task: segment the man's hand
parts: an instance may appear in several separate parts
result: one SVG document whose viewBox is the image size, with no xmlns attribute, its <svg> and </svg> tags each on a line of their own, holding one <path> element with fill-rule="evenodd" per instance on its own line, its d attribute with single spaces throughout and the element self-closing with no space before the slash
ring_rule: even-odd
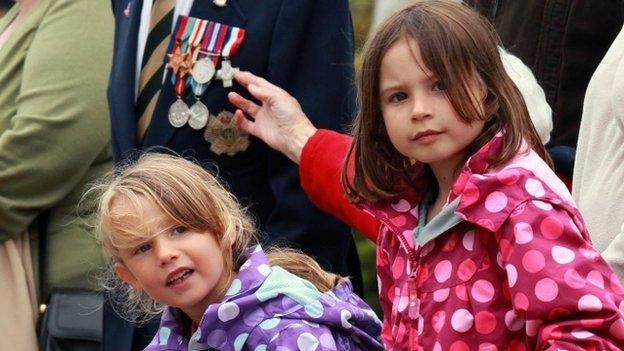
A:
<svg viewBox="0 0 624 351">
<path fill-rule="evenodd" d="M 260 101 L 261 105 L 255 103 L 234 92 L 228 93 L 228 100 L 238 108 L 235 114 L 235 119 L 245 131 L 261 139 L 271 147 L 284 154 L 299 165 L 302 150 L 310 137 L 315 133 L 316 129 L 304 113 L 296 99 L 280 88 L 259 77 L 247 72 L 240 72 L 235 75 L 236 81 L 246 88 L 253 97 Z M 255 121 L 248 120 L 244 114 L 251 116 Z"/>
</svg>

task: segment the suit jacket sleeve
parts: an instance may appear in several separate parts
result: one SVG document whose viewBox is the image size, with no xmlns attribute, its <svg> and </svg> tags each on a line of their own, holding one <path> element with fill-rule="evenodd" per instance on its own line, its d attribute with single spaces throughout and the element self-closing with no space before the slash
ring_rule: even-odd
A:
<svg viewBox="0 0 624 351">
<path fill-rule="evenodd" d="M 298 100 L 306 113 L 317 127 L 335 130 L 342 129 L 351 118 L 354 110 L 355 91 L 353 85 L 354 78 L 353 61 L 353 34 L 347 0 L 284 0 L 275 23 L 266 78 L 286 90 Z M 279 153 L 271 150 L 268 159 L 268 169 L 271 188 L 277 203 L 266 225 L 266 232 L 287 236 L 286 240 L 298 242 L 305 235 L 314 231 L 313 227 L 327 224 L 318 224 L 318 212 L 300 189 L 297 166 Z"/>
<path fill-rule="evenodd" d="M 12 118 L 12 126 L 0 135 L 0 241 L 13 237 L 27 228 L 41 210 L 51 207 L 67 196 L 81 180 L 98 155 L 106 150 L 109 134 L 105 92 L 112 45 L 112 17 L 104 15 L 109 9 L 107 3 L 71 0 L 52 1 L 29 46 L 24 63 L 21 90 L 16 100 L 17 112 Z"/>
</svg>

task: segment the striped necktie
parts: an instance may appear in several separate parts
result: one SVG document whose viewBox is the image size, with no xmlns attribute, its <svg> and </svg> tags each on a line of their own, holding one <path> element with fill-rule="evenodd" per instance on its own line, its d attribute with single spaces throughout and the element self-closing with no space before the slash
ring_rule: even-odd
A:
<svg viewBox="0 0 624 351">
<path fill-rule="evenodd" d="M 139 118 L 137 125 L 137 137 L 140 142 L 143 138 L 145 133 L 151 121 L 162 85 L 163 74 L 165 67 L 165 57 L 171 31 L 174 11 L 176 0 L 154 0 L 151 11 L 149 31 L 146 42 L 141 68 L 139 83 L 138 96 L 136 104 L 136 114 Z"/>
</svg>

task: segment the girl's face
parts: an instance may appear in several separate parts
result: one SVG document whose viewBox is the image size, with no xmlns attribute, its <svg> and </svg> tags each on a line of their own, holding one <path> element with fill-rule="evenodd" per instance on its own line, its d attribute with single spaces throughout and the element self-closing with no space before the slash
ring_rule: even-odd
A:
<svg viewBox="0 0 624 351">
<path fill-rule="evenodd" d="M 429 164 L 437 175 L 438 171 L 453 173 L 464 159 L 465 148 L 482 132 L 484 121 L 476 120 L 469 124 L 463 121 L 453 107 L 445 92 L 445 88 L 433 73 L 428 71 L 424 65 L 418 45 L 413 39 L 400 39 L 393 44 L 382 59 L 380 70 L 380 102 L 381 110 L 390 141 L 401 154 L 411 160 Z"/>
<path fill-rule="evenodd" d="M 197 232 L 179 225 L 164 213 L 160 208 L 144 197 L 140 197 L 141 209 L 137 216 L 129 217 L 127 225 L 150 234 L 159 233 L 147 240 L 143 239 L 120 251 L 121 262 L 116 264 L 116 272 L 120 278 L 135 288 L 145 291 L 151 298 L 163 304 L 179 308 L 198 323 L 209 304 L 220 300 L 221 296 L 214 296 L 229 286 L 229 275 L 225 268 L 223 252 L 214 236 L 207 232 Z M 137 209 L 125 200 L 119 199 L 112 204 L 112 211 L 124 213 L 136 213 Z"/>
</svg>

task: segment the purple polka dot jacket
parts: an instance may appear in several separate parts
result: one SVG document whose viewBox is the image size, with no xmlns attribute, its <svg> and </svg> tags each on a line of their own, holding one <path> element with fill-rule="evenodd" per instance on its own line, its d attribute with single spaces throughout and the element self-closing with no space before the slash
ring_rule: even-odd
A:
<svg viewBox="0 0 624 351">
<path fill-rule="evenodd" d="M 185 350 L 215 350 L 228 351 L 232 350 L 253 351 L 273 350 L 277 351 L 300 350 L 383 350 L 380 341 L 381 322 L 367 304 L 354 294 L 350 283 L 345 280 L 326 293 L 319 292 L 310 282 L 292 274 L 279 267 L 271 266 L 260 246 L 249 248 L 247 261 L 243 264 L 222 301 L 208 306 L 195 333 L 189 338 L 182 334 L 182 327 L 179 322 L 182 313 L 178 308 L 166 307 L 162 315 L 159 330 L 145 351 Z"/>
<path fill-rule="evenodd" d="M 499 350 L 624 350 L 623 294 L 624 289 L 610 268 L 593 247 L 585 225 L 565 186 L 533 150 L 519 155 L 495 169 L 490 168 L 487 160 L 499 152 L 502 138 L 498 135 L 467 160 L 454 184 L 444 209 L 423 227 L 417 238 L 413 235 L 418 223 L 420 201 L 424 196 L 417 181 L 397 202 L 365 205 L 365 210 L 382 222 L 377 242 L 377 264 L 380 299 L 384 315 L 382 338 L 388 350 L 478 351 Z M 418 164 L 414 169 L 416 180 Z"/>
</svg>

